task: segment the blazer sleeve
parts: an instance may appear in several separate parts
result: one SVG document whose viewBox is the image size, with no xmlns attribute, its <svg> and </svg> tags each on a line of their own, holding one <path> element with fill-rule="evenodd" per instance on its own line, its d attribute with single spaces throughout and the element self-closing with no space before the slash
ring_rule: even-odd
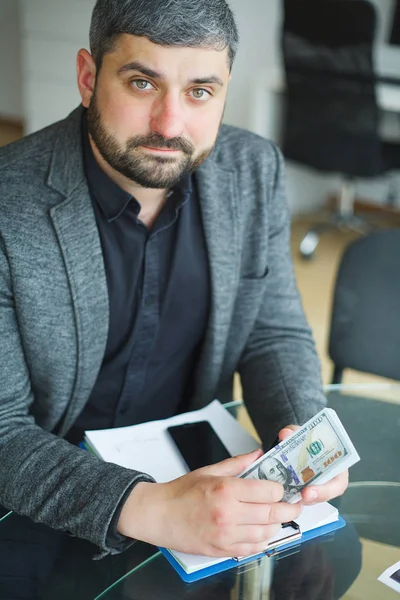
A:
<svg viewBox="0 0 400 600">
<path fill-rule="evenodd" d="M 269 199 L 269 244 L 268 248 L 269 268 L 260 299 L 260 309 L 252 331 L 241 357 L 238 369 L 242 381 L 244 400 L 254 424 L 266 448 L 271 446 L 281 428 L 290 424 L 302 424 L 324 407 L 326 403 L 320 373 L 320 365 L 311 331 L 306 320 L 296 283 L 291 255 L 290 240 L 290 216 L 285 191 L 283 158 L 277 147 L 273 146 L 276 157 L 276 167 Z"/>
<path fill-rule="evenodd" d="M 140 481 L 155 481 L 148 475 L 107 463 L 88 452 L 74 446 L 37 426 L 30 412 L 34 397 L 19 331 L 14 304 L 10 271 L 3 243 L 0 236 L 0 429 L 0 505 L 19 514 L 30 517 L 33 521 L 43 523 L 53 528 L 90 541 L 100 548 L 99 558 L 126 549 L 133 541 L 126 539 L 126 543 L 115 548 L 108 546 L 107 537 L 111 522 L 127 490 Z"/>
</svg>

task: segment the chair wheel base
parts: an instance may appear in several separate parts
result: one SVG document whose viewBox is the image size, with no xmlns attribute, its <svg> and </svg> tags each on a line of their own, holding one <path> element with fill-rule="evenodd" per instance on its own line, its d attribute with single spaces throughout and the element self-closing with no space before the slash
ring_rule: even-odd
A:
<svg viewBox="0 0 400 600">
<path fill-rule="evenodd" d="M 316 250 L 319 243 L 319 235 L 313 231 L 309 231 L 303 239 L 300 245 L 300 256 L 305 260 L 311 260 L 314 256 Z"/>
</svg>

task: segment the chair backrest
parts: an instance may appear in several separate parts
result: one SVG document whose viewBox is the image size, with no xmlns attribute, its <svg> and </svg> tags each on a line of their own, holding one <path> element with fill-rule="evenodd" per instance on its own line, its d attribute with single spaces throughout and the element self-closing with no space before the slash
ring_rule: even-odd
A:
<svg viewBox="0 0 400 600">
<path fill-rule="evenodd" d="M 284 30 L 295 34 L 311 42 L 332 48 L 343 46 L 357 46 L 363 43 L 370 45 L 374 43 L 377 24 L 377 17 L 374 5 L 365 0 L 284 0 Z"/>
<path fill-rule="evenodd" d="M 282 43 L 287 85 L 287 103 L 285 132 L 283 148 L 286 157 L 322 171 L 333 171 L 356 177 L 377 175 L 385 171 L 379 129 L 380 116 L 376 97 L 373 47 L 377 25 L 376 8 L 368 0 L 285 0 L 285 16 Z"/>
<path fill-rule="evenodd" d="M 396 45 L 400 45 L 400 0 L 396 0 L 395 11 L 394 10 L 393 20 L 393 24 L 391 36 L 390 43 Z"/>
<path fill-rule="evenodd" d="M 400 381 L 400 229 L 392 229 L 371 234 L 352 243 L 345 251 L 338 272 L 334 295 L 329 344 L 329 354 L 336 367 L 336 374 L 344 369 L 349 368 Z M 337 376 L 336 383 L 341 379 Z"/>
</svg>

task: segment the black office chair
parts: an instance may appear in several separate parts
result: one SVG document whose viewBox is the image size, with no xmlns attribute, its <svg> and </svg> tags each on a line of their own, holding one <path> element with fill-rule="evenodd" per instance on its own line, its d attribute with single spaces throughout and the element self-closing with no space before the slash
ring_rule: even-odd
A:
<svg viewBox="0 0 400 600">
<path fill-rule="evenodd" d="M 338 272 L 334 295 L 329 344 L 329 354 L 334 364 L 333 383 L 341 383 L 343 370 L 347 368 L 400 381 L 400 319 L 399 315 L 400 297 L 400 229 L 390 229 L 373 233 L 350 244 L 344 253 Z"/>
<path fill-rule="evenodd" d="M 307 165 L 323 172 L 340 172 L 345 178 L 339 197 L 338 209 L 328 222 L 316 226 L 306 235 L 301 244 L 300 251 L 304 258 L 312 257 L 317 247 L 321 232 L 334 227 L 347 228 L 365 233 L 371 228 L 368 223 L 354 215 L 355 190 L 354 179 L 358 177 L 376 177 L 400 165 L 400 145 L 382 142 L 380 138 L 380 112 L 377 101 L 373 50 L 377 21 L 376 8 L 366 0 L 285 0 L 285 15 L 282 44 L 287 84 L 287 107 L 283 151 L 288 159 Z"/>
</svg>

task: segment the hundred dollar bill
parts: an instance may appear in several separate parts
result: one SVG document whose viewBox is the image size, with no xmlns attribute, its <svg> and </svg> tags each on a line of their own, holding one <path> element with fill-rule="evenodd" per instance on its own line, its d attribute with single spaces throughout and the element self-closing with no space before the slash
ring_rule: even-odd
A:
<svg viewBox="0 0 400 600">
<path fill-rule="evenodd" d="M 238 477 L 276 481 L 282 484 L 284 488 L 283 501 L 291 503 L 298 501 L 301 497 L 301 491 L 308 485 L 325 483 L 360 460 L 359 456 L 334 409 L 325 408 L 303 426 L 260 458 Z"/>
</svg>

